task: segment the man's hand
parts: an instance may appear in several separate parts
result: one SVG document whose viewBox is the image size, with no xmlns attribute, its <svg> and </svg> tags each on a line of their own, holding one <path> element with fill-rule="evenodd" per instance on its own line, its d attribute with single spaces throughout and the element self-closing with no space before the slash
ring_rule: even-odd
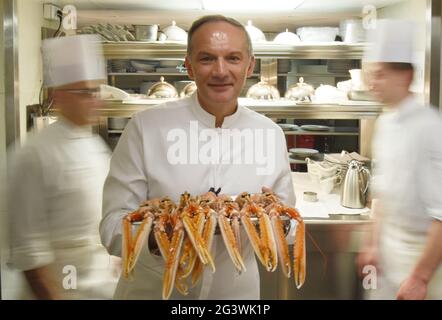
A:
<svg viewBox="0 0 442 320">
<path fill-rule="evenodd" d="M 47 265 L 46 266 L 30 270 L 24 271 L 24 274 L 34 294 L 36 299 L 41 300 L 56 300 L 61 299 L 60 293 L 58 291 L 54 286 L 50 275 L 50 271 Z"/>
<path fill-rule="evenodd" d="M 433 276 L 435 271 L 438 269 L 442 262 L 442 221 L 434 219 L 432 222 L 428 233 L 426 246 L 422 255 L 411 274 L 402 282 L 397 294 L 397 299 L 407 299 L 418 300 L 425 299 L 427 295 L 427 287 Z"/>
<path fill-rule="evenodd" d="M 410 276 L 402 282 L 400 287 L 397 293 L 396 299 L 401 300 L 425 300 L 427 293 L 427 282 L 422 279 L 418 277 Z"/>
<path fill-rule="evenodd" d="M 379 267 L 379 254 L 378 249 L 376 245 L 365 245 L 361 250 L 356 259 L 356 262 L 359 274 L 362 278 L 364 276 L 363 271 L 362 273 L 364 267 L 368 265 L 372 265 L 373 266 L 377 269 L 377 273 L 379 273 L 380 272 Z"/>
</svg>

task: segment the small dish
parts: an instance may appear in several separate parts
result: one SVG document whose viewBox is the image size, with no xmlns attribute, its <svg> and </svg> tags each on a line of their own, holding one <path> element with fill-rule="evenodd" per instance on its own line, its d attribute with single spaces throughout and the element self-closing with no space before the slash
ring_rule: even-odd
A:
<svg viewBox="0 0 442 320">
<path fill-rule="evenodd" d="M 329 131 L 331 128 L 329 126 L 317 125 L 303 125 L 300 127 L 302 130 L 311 131 Z"/>
</svg>

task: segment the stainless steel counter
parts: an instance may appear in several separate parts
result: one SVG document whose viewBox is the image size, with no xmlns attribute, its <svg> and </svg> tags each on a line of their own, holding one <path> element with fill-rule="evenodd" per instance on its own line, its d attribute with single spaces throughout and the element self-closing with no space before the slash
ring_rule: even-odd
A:
<svg viewBox="0 0 442 320">
<path fill-rule="evenodd" d="M 297 200 L 297 206 L 306 224 L 306 252 L 307 256 L 306 271 L 306 281 L 303 287 L 298 290 L 295 285 L 293 277 L 287 280 L 279 268 L 273 273 L 267 272 L 260 264 L 261 290 L 261 299 L 361 299 L 363 295 L 362 282 L 358 277 L 355 261 L 363 240 L 370 230 L 373 221 L 370 217 L 369 209 L 363 214 L 357 214 L 365 210 L 340 208 L 338 197 L 321 192 L 316 183 L 312 181 L 307 173 L 293 172 L 292 178 Z M 318 205 L 323 204 L 325 208 L 334 210 L 343 214 L 332 214 L 328 212 L 328 217 L 319 218 L 310 216 L 311 212 L 304 211 L 302 195 L 305 190 L 318 192 Z M 292 245 L 290 251 L 294 250 Z M 323 214 L 318 211 L 318 215 Z"/>
<path fill-rule="evenodd" d="M 285 278 L 279 267 L 274 273 L 267 272 L 260 264 L 261 294 L 261 299 L 293 299 L 297 300 L 314 299 L 363 299 L 362 280 L 358 278 L 355 262 L 356 257 L 364 237 L 369 231 L 372 220 L 348 219 L 344 220 L 328 219 L 311 219 L 305 218 L 307 234 L 306 239 L 307 265 L 306 281 L 303 287 L 298 290 L 295 285 L 293 277 L 289 279 Z M 324 257 L 313 243 L 312 238 L 321 250 Z M 291 245 L 290 252 L 294 249 Z"/>
</svg>

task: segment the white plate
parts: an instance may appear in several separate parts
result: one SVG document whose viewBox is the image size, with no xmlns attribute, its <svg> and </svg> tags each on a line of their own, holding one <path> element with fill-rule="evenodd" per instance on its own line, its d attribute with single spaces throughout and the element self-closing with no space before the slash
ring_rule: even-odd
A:
<svg viewBox="0 0 442 320">
<path fill-rule="evenodd" d="M 331 128 L 329 126 L 317 125 L 303 125 L 300 127 L 302 130 L 313 131 L 329 131 Z"/>
<path fill-rule="evenodd" d="M 285 131 L 294 131 L 299 129 L 299 126 L 292 124 L 288 124 L 280 123 L 282 124 L 277 124 Z"/>
<path fill-rule="evenodd" d="M 307 157 L 315 155 L 319 153 L 319 151 L 315 149 L 301 148 L 292 148 L 288 150 L 296 157 Z"/>
</svg>

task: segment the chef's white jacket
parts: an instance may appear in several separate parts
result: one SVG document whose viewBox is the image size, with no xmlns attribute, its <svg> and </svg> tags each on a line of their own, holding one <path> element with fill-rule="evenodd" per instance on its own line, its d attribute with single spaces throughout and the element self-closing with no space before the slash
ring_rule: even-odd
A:
<svg viewBox="0 0 442 320">
<path fill-rule="evenodd" d="M 401 281 L 409 274 L 422 254 L 430 224 L 434 219 L 442 221 L 442 121 L 438 112 L 433 108 L 419 104 L 411 94 L 393 111 L 380 116 L 376 124 L 373 142 L 374 174 L 375 172 L 374 197 L 381 200 L 383 210 L 380 246 L 383 266 L 383 273 L 394 289 L 395 294 Z M 442 267 L 436 275 L 439 288 L 442 288 Z"/>
<path fill-rule="evenodd" d="M 262 186 L 271 187 L 287 204 L 294 205 L 295 201 L 285 137 L 279 126 L 269 119 L 243 106 L 238 106 L 235 113 L 225 118 L 221 128 L 215 128 L 215 117 L 204 110 L 198 103 L 197 95 L 177 101 L 169 102 L 135 114 L 126 127 L 112 156 L 110 170 L 104 186 L 103 205 L 103 218 L 100 226 L 101 240 L 111 254 L 121 256 L 122 219 L 127 213 L 136 209 L 144 199 L 168 196 L 176 202 L 185 190 L 194 195 L 203 194 L 212 187 L 216 189 L 221 188 L 221 193 L 235 195 L 245 191 L 252 193 L 261 192 Z M 253 251 L 244 232 L 242 236 L 244 258 L 247 271 L 240 275 L 236 272 L 220 235 L 216 235 L 213 247 L 216 269 L 214 275 L 207 267 L 199 286 L 190 290 L 189 296 L 185 297 L 174 291 L 171 299 L 259 299 L 259 275 Z M 162 257 L 155 256 L 146 249 L 142 252 L 135 268 L 133 280 L 120 279 L 116 292 L 115 299 L 161 299 L 163 264 Z M 254 141 L 245 139 L 247 143 L 229 145 L 215 142 L 228 132 L 239 129 L 243 132 L 254 132 Z M 260 154 L 273 158 L 274 167 L 266 172 L 261 171 L 266 167 L 265 157 L 252 157 L 254 162 L 247 162 L 245 154 L 253 156 L 253 144 Z M 211 156 L 211 152 L 205 152 L 213 146 L 215 156 L 209 164 L 199 154 Z M 188 142 L 183 148 L 177 148 L 179 137 Z M 195 131 L 201 135 L 200 141 L 196 142 Z M 176 159 L 181 157 L 188 160 L 180 162 Z"/>
<path fill-rule="evenodd" d="M 25 145 L 14 154 L 10 162 L 10 178 L 8 206 L 10 224 L 11 242 L 10 261 L 15 268 L 25 271 L 45 266 L 51 268 L 51 278 L 47 281 L 52 281 L 63 297 L 67 299 L 75 298 L 90 299 L 111 298 L 116 284 L 115 276 L 110 275 L 114 268 L 110 257 L 100 242 L 98 228 L 101 217 L 102 189 L 109 166 L 110 153 L 107 147 L 99 136 L 92 134 L 90 128 L 81 128 L 60 117 L 58 121 L 29 138 Z M 76 280 L 70 276 L 76 276 Z"/>
</svg>

